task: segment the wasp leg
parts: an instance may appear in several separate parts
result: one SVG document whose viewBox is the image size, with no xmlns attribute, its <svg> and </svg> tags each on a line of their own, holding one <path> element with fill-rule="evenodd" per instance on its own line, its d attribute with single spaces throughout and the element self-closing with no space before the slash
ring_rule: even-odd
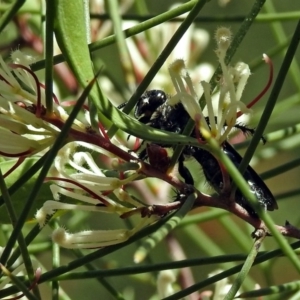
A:
<svg viewBox="0 0 300 300">
<path fill-rule="evenodd" d="M 255 129 L 248 127 L 247 126 L 240 123 L 238 123 L 233 126 L 233 127 L 240 130 L 243 134 L 247 136 L 248 135 L 252 135 L 250 136 L 254 135 L 255 131 Z M 261 140 L 264 145 L 266 144 L 266 138 L 263 136 L 261 136 Z"/>
<path fill-rule="evenodd" d="M 194 185 L 194 180 L 190 172 L 187 167 L 184 166 L 184 159 L 183 155 L 181 155 L 178 161 L 178 169 L 179 173 L 184 179 L 186 184 Z"/>
</svg>

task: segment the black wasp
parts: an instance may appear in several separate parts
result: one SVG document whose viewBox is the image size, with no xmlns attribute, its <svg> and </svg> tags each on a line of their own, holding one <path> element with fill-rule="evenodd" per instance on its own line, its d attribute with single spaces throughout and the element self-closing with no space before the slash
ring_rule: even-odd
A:
<svg viewBox="0 0 300 300">
<path fill-rule="evenodd" d="M 167 95 L 161 90 L 149 90 L 144 93 L 138 101 L 135 108 L 134 115 L 139 121 L 154 128 L 176 133 L 181 133 L 190 118 L 188 114 L 181 103 L 172 106 L 167 103 Z M 214 188 L 216 192 L 220 194 L 224 188 L 223 175 L 219 162 L 211 153 L 203 149 L 191 146 L 186 146 L 178 162 L 179 164 L 178 170 L 180 174 L 184 179 L 187 184 L 194 185 L 194 180 L 189 171 L 184 165 L 185 156 L 193 156 L 202 167 L 204 175 L 209 184 Z M 248 166 L 243 176 L 248 183 L 251 190 L 256 196 L 260 204 L 267 210 L 273 210 L 278 208 L 276 201 L 271 192 L 256 172 L 249 166 Z M 224 153 L 229 157 L 236 167 L 238 167 L 242 159 L 238 153 L 226 140 L 222 145 Z M 255 212 L 241 192 L 238 188 L 235 193 L 235 202 L 244 207 L 251 216 L 258 216 Z M 245 133 L 249 133 L 253 134 L 255 130 L 236 123 L 235 127 L 241 130 Z M 142 151 L 139 157 L 143 159 L 147 156 L 146 151 Z M 170 145 L 166 145 L 161 142 L 160 146 L 165 147 L 170 147 Z M 191 136 L 195 136 L 194 132 Z M 119 107 L 122 108 L 124 104 Z"/>
</svg>

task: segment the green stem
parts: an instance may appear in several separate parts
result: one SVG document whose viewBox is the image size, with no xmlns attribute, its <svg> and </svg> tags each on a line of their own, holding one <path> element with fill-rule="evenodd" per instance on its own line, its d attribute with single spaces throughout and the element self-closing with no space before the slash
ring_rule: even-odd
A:
<svg viewBox="0 0 300 300">
<path fill-rule="evenodd" d="M 46 0 L 46 20 L 45 43 L 45 99 L 47 111 L 48 114 L 51 114 L 53 109 L 53 36 L 54 28 L 55 10 L 53 6 L 52 0 Z"/>
<path fill-rule="evenodd" d="M 133 90 L 135 85 L 134 69 L 131 57 L 129 53 L 127 45 L 125 41 L 126 37 L 123 30 L 122 32 L 122 20 L 119 13 L 118 1 L 114 0 L 107 0 L 106 3 L 113 25 L 115 37 L 116 37 L 116 42 L 119 54 L 119 58 L 120 64 L 123 70 L 125 80 L 130 90 Z"/>
<path fill-rule="evenodd" d="M 113 297 L 118 300 L 125 300 L 125 299 L 119 291 L 104 278 L 104 276 L 96 276 L 98 277 L 94 277 L 111 295 Z M 85 264 L 86 269 L 87 267 L 88 272 L 93 272 L 97 271 L 98 268 L 97 268 L 90 263 Z M 81 250 L 76 249 L 74 252 L 75 253 L 77 257 L 82 258 L 84 257 L 84 255 Z"/>
<path fill-rule="evenodd" d="M 197 283 L 186 289 L 176 293 L 169 297 L 163 299 L 166 300 L 175 300 L 183 298 L 189 295 L 194 292 L 199 291 L 199 290 L 217 282 L 230 276 L 235 274 L 241 270 L 243 266 L 243 264 L 241 264 L 234 267 L 220 273 L 198 283 Z M 267 253 L 257 256 L 257 257 L 254 262 L 253 265 L 257 265 L 258 264 L 266 261 L 273 257 L 274 257 L 275 253 L 281 253 L 281 250 L 274 250 Z M 300 246 L 300 242 L 295 242 L 297 243 L 294 243 L 295 248 L 294 249 L 299 247 Z"/>
<path fill-rule="evenodd" d="M 146 30 L 159 25 L 169 20 L 187 12 L 191 10 L 195 5 L 199 1 L 195 0 L 191 0 L 184 4 L 165 13 L 161 14 L 157 16 L 152 19 L 148 20 L 128 29 L 124 30 L 124 36 L 127 38 L 133 36 Z M 115 43 L 116 41 L 116 35 L 112 35 L 105 38 L 98 42 L 93 43 L 89 45 L 90 53 L 100 49 Z M 35 63 L 31 65 L 31 70 L 35 71 L 39 70 L 45 67 L 45 59 Z M 66 61 L 61 53 L 60 55 L 56 55 L 53 59 L 55 64 L 57 64 Z M 206 1 L 201 1 L 204 2 Z"/>
<path fill-rule="evenodd" d="M 234 282 L 229 291 L 226 295 L 224 299 L 225 300 L 231 300 L 233 299 L 240 288 L 243 282 L 247 277 L 258 253 L 260 247 L 262 242 L 265 237 L 265 235 L 264 235 L 258 239 L 254 242 L 253 246 L 242 268 Z"/>
<path fill-rule="evenodd" d="M 0 188 L 3 198 L 5 202 L 5 205 L 13 226 L 15 228 L 18 221 L 18 219 L 9 194 L 1 171 L 0 169 Z M 24 238 L 21 231 L 17 238 L 20 250 L 27 273 L 30 279 L 30 280 L 34 280 L 34 272 L 32 264 Z M 8 248 L 7 252 L 11 252 L 14 245 L 14 243 L 8 241 L 5 248 Z M 37 297 L 40 298 L 40 295 L 37 286 L 34 290 L 34 291 Z M 5 265 L 5 261 L 4 261 L 1 256 L 1 264 Z"/>
<path fill-rule="evenodd" d="M 255 150 L 258 145 L 260 141 L 264 131 L 267 125 L 273 110 L 284 82 L 286 76 L 299 44 L 300 27 L 300 23 L 299 21 L 296 28 L 292 39 L 284 60 L 282 64 L 277 77 L 270 95 L 259 123 L 254 134 L 250 144 L 247 150 L 239 167 L 240 172 L 244 174 L 244 172 L 248 166 L 250 161 L 254 154 Z"/>
<path fill-rule="evenodd" d="M 255 19 L 255 23 L 258 23 L 286 21 L 298 20 L 300 17 L 300 11 L 290 11 L 288 12 L 265 13 L 260 13 Z M 241 15 L 229 16 L 227 15 L 211 16 L 203 16 L 195 18 L 194 23 L 220 23 L 220 22 L 224 23 L 241 22 L 245 19 L 245 15 Z M 132 20 L 142 22 L 150 19 L 155 17 L 155 15 L 149 14 L 145 14 L 141 15 L 133 14 L 126 13 L 126 14 L 121 16 L 122 20 Z M 109 14 L 95 14 L 91 13 L 90 15 L 91 19 L 105 20 L 109 20 Z M 174 18 L 168 22 L 180 22 L 185 19 L 182 17 L 178 17 Z M 33 13 L 39 13 L 34 11 L 33 11 Z"/>
<path fill-rule="evenodd" d="M 17 0 L 4 12 L 0 19 L 0 32 L 2 32 L 9 22 L 11 22 L 16 15 L 19 10 L 26 0 Z"/>
<path fill-rule="evenodd" d="M 58 268 L 60 265 L 60 248 L 58 244 L 54 243 L 52 245 L 52 254 L 53 252 L 52 259 L 52 265 L 53 269 Z M 51 289 L 52 287 L 52 300 L 59 300 L 59 282 L 56 280 L 54 280 L 53 279 Z M 53 221 L 54 225 L 54 229 L 58 229 L 59 227 L 58 220 L 56 219 L 54 220 Z"/>
</svg>

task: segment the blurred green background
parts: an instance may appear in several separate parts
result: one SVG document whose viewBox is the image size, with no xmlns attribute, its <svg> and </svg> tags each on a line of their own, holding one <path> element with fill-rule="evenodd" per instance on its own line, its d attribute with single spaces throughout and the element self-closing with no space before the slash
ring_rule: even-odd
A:
<svg viewBox="0 0 300 300">
<path fill-rule="evenodd" d="M 261 62 L 263 52 L 271 56 L 274 67 L 274 78 L 276 78 L 286 50 L 300 15 L 300 6 L 298 1 L 286 1 L 274 0 L 267 1 L 233 58 L 231 64 L 241 61 L 249 64 L 252 74 L 243 93 L 243 102 L 248 103 L 262 90 L 268 79 L 268 66 Z M 227 213 L 218 218 L 177 228 L 151 252 L 143 264 L 155 264 L 180 259 L 188 259 L 238 253 L 246 254 L 250 251 L 253 241 L 250 236 L 253 228 L 238 218 Z M 194 60 L 191 69 L 208 62 L 215 69 L 219 65 L 214 51 L 216 47 L 213 37 L 217 28 L 221 26 L 229 27 L 234 34 L 238 31 L 244 17 L 249 13 L 254 1 L 240 0 L 232 0 L 224 7 L 217 1 L 209 1 L 200 13 L 194 26 L 205 30 L 209 37 L 209 41 L 199 58 Z M 42 58 L 43 34 L 40 12 L 40 1 L 28 0 L 20 12 L 1 34 L 0 46 L 3 57 L 8 57 L 11 51 L 18 48 L 35 56 L 37 61 Z M 279 210 L 270 213 L 276 225 L 284 225 L 287 220 L 296 227 L 300 227 L 299 202 L 299 169 L 296 163 L 293 169 L 280 175 L 267 178 L 266 183 L 278 201 Z M 284 83 L 274 111 L 265 133 L 267 140 L 271 133 L 298 124 L 300 119 L 299 68 L 300 52 L 297 50 L 292 67 Z M 114 44 L 92 52 L 92 59 L 96 67 L 104 64 L 105 68 L 99 80 L 115 105 L 127 101 L 134 89 L 129 85 L 119 55 L 118 47 Z M 299 158 L 300 134 L 296 132 L 290 136 L 260 145 L 252 162 L 253 168 L 260 174 Z M 287 258 L 278 258 L 253 268 L 245 285 L 245 290 L 252 290 L 255 283 L 262 287 L 281 284 L 297 280 L 299 276 Z M 108 282 L 128 300 L 135 299 L 159 299 L 156 290 L 156 271 L 132 276 L 115 276 L 106 278 Z M 68 296 L 61 294 L 60 299 L 115 299 L 96 279 L 81 280 L 74 281 L 61 281 L 61 287 Z M 124 226 L 124 222 L 118 218 L 103 214 L 92 216 L 84 213 L 73 215 L 69 213 L 61 218 L 60 224 L 65 224 L 70 231 L 75 231 L 94 228 L 111 229 Z M 60 63 L 55 72 L 55 90 L 61 100 L 76 99 L 81 90 L 72 74 Z M 133 244 L 93 262 L 94 267 L 98 269 L 107 269 L 134 266 L 133 257 L 139 244 Z M 110 20 L 103 17 L 103 4 L 90 1 L 91 11 L 99 15 L 99 19 L 92 17 L 92 43 L 101 40 L 100 31 L 106 36 L 113 33 Z M 162 183 L 150 180 L 134 193 L 143 198 L 143 191 L 151 191 L 147 198 L 153 199 L 153 203 L 164 203 L 172 201 L 172 191 Z M 45 243 L 45 250 L 35 252 L 36 258 L 47 271 L 51 269 L 50 229 L 44 229 L 35 243 Z M 209 274 L 218 270 L 225 270 L 235 263 L 199 266 L 191 268 L 194 282 L 206 279 Z M 169 10 L 175 1 L 142 1 L 148 10 L 145 16 L 156 16 Z M 140 16 L 138 0 L 132 1 L 124 0 L 119 3 L 123 8 L 121 15 Z M 270 94 L 270 90 L 253 109 L 253 113 L 249 121 L 249 126 L 256 127 L 267 99 Z M 61 249 L 61 265 L 66 264 L 77 257 L 71 250 Z M 264 240 L 261 250 L 269 250 L 279 247 L 271 236 Z M 201 179 L 199 185 L 207 189 L 201 170 L 195 167 L 192 172 Z M 200 215 L 207 212 L 219 210 L 211 208 L 201 208 L 191 211 L 191 215 Z M 43 299 L 51 299 L 49 284 L 42 284 L 44 290 Z M 161 41 L 159 37 L 155 40 L 149 40 L 153 45 L 145 43 L 144 47 L 155 48 Z M 5 231 L 8 225 L 3 225 L 0 245 L 5 246 Z M 246 150 L 247 141 L 236 147 L 242 153 Z M 259 299 L 290 299 L 275 295 Z M 156 82 L 150 88 L 165 89 Z M 203 299 L 199 291 L 199 295 L 186 299 Z M 294 196 L 285 197 L 285 193 L 294 192 Z M 0 5 L 4 13 L 6 2 Z M 195 70 L 191 70 L 191 77 L 196 76 Z M 137 41 L 137 37 L 131 37 L 131 41 Z M 182 289 L 179 285 L 175 284 L 175 289 Z M 186 58 L 183 52 L 179 58 Z M 130 53 L 134 62 L 134 53 Z M 87 254 L 93 250 L 84 250 Z M 192 168 L 193 163 L 186 163 Z M 207 289 L 214 290 L 214 285 Z M 179 276 L 178 283 L 183 279 Z M 108 30 L 103 30 L 106 25 Z M 42 70 L 39 75 L 43 76 Z"/>
</svg>

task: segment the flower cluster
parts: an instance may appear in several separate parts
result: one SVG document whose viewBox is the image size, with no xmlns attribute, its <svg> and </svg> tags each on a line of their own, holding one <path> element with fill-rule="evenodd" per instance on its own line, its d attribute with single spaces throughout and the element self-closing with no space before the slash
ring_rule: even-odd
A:
<svg viewBox="0 0 300 300">
<path fill-rule="evenodd" d="M 179 59 L 172 63 L 169 68 L 170 76 L 176 91 L 174 95 L 168 100 L 170 105 L 174 105 L 180 101 L 192 119 L 196 122 L 196 126 L 200 129 L 202 136 L 215 138 L 220 145 L 226 140 L 229 134 L 236 123 L 238 112 L 249 113 L 250 111 L 244 103 L 240 101 L 244 89 L 250 74 L 250 70 L 247 64 L 241 62 L 232 67 L 225 64 L 225 59 L 226 53 L 231 41 L 231 32 L 226 28 L 219 28 L 216 33 L 215 37 L 218 47 L 216 51 L 217 56 L 222 69 L 222 76 L 219 87 L 219 91 L 214 97 L 211 93 L 211 85 L 207 82 L 201 81 L 202 90 L 198 95 L 195 89 L 189 74 L 186 69 L 184 60 Z M 204 95 L 206 107 L 202 110 L 198 100 Z M 208 124 L 205 120 L 208 119 Z"/>
<path fill-rule="evenodd" d="M 42 100 L 43 96 L 40 92 L 40 87 L 35 79 L 30 75 L 30 71 L 26 57 L 19 51 L 14 53 L 14 57 L 18 57 L 21 64 L 15 64 L 7 65 L 0 56 L 0 88 L 1 92 L 0 101 L 0 131 L 2 139 L 0 150 L 1 155 L 9 157 L 15 157 L 31 155 L 44 149 L 52 144 L 57 134 L 57 129 L 44 121 L 36 115 L 44 112 L 38 111 L 37 102 Z"/>
<path fill-rule="evenodd" d="M 45 201 L 43 207 L 36 212 L 36 219 L 41 228 L 46 224 L 49 217 L 57 211 L 83 211 L 116 214 L 120 216 L 136 211 L 141 215 L 141 210 L 145 205 L 138 202 L 125 192 L 122 187 L 136 179 L 140 174 L 136 171 L 139 167 L 138 163 L 128 161 L 127 165 L 113 154 L 98 146 L 95 141 L 90 143 L 86 142 L 74 141 L 74 138 L 70 138 L 69 142 L 61 149 L 55 159 L 53 167 L 46 180 L 57 182 L 50 187 L 54 200 Z M 44 85 L 39 82 L 35 74 L 30 70 L 28 57 L 18 50 L 11 55 L 16 63 L 6 64 L 0 56 L 0 87 L 1 91 L 0 100 L 0 132 L 2 136 L 2 142 L 0 146 L 0 155 L 8 157 L 26 157 L 39 153 L 53 145 L 64 123 L 69 116 L 53 94 L 53 111 L 47 112 L 45 106 L 45 96 L 43 92 Z M 62 246 L 68 248 L 90 248 L 106 246 L 124 241 L 145 226 L 154 222 L 158 218 L 154 216 L 147 218 L 142 218 L 134 228 L 130 230 L 125 229 L 86 231 L 73 234 L 69 233 L 62 227 L 53 232 L 53 240 Z M 89 130 L 89 109 L 85 107 L 85 120 L 75 120 L 72 126 L 73 132 L 77 132 L 77 136 L 88 140 L 89 137 L 99 137 L 103 140 L 108 139 L 106 145 L 113 144 L 126 154 L 130 150 L 123 147 L 116 138 L 109 139 Z M 91 153 L 97 153 L 110 160 L 111 169 L 124 168 L 128 171 L 117 171 L 110 177 L 103 173 L 94 159 Z M 69 203 L 58 201 L 62 198 L 69 199 Z"/>
<path fill-rule="evenodd" d="M 133 160 L 121 161 L 117 154 L 108 151 L 95 142 L 89 143 L 89 138 L 97 136 L 96 131 L 90 134 L 86 128 L 89 121 L 89 113 L 86 109 L 86 124 L 76 120 L 72 128 L 84 134 L 86 139 L 69 142 L 61 149 L 55 159 L 53 167 L 47 179 L 55 182 L 51 187 L 53 198 L 45 202 L 43 206 L 36 214 L 36 219 L 41 228 L 47 223 L 48 217 L 59 211 L 83 211 L 96 213 L 115 214 L 121 217 L 135 215 L 139 216 L 135 226 L 131 229 L 97 230 L 88 230 L 76 233 L 70 233 L 62 227 L 54 231 L 52 237 L 53 241 L 66 248 L 91 248 L 107 246 L 125 241 L 142 228 L 156 221 L 158 217 L 154 215 L 145 218 L 142 212 L 145 205 L 127 194 L 123 187 L 141 177 L 139 162 Z M 50 117 L 46 115 L 44 95 L 41 91 L 42 86 L 30 69 L 20 52 L 18 58 L 22 60 L 22 64 L 12 64 L 8 67 L 0 57 L 0 87 L 1 91 L 0 102 L 0 131 L 4 140 L 0 147 L 0 154 L 8 156 L 26 156 L 39 152 L 52 145 L 60 130 L 50 118 L 63 122 L 69 117 L 60 104 L 56 100 Z M 215 35 L 218 47 L 216 51 L 222 70 L 222 75 L 217 99 L 212 97 L 210 84 L 201 80 L 201 90 L 196 90 L 188 73 L 183 59 L 176 60 L 169 67 L 169 74 L 176 93 L 168 99 L 169 105 L 174 105 L 180 101 L 200 131 L 202 136 L 216 139 L 220 146 L 235 124 L 238 113 L 245 113 L 250 111 L 240 100 L 250 72 L 247 64 L 239 63 L 234 67 L 226 66 L 225 61 L 225 56 L 231 40 L 231 34 L 228 29 L 220 28 Z M 114 138 L 109 140 L 104 131 L 102 137 L 108 145 L 115 145 L 125 153 L 129 151 Z M 110 165 L 108 169 L 99 166 L 99 155 L 102 155 L 102 160 L 108 161 Z M 199 104 L 199 98 L 204 95 L 206 106 L 203 110 Z M 205 121 L 209 118 L 209 124 Z"/>
<path fill-rule="evenodd" d="M 116 177 L 107 177 L 96 163 L 90 152 L 78 150 L 81 148 L 93 150 L 93 153 L 103 153 L 103 149 L 94 145 L 80 142 L 72 142 L 63 147 L 55 159 L 54 163 L 54 167 L 51 173 L 58 176 L 48 177 L 48 180 L 55 180 L 56 184 L 51 185 L 51 190 L 55 200 L 46 201 L 43 206 L 36 214 L 36 218 L 41 228 L 46 224 L 47 217 L 53 215 L 57 210 L 70 211 L 85 211 L 98 213 L 115 214 L 120 216 L 133 211 L 139 211 L 144 205 L 133 199 L 122 187 L 136 179 L 139 175 L 136 171 L 130 171 L 122 172 L 123 180 Z M 131 230 L 124 229 L 106 230 L 87 230 L 73 234 L 69 233 L 62 227 L 54 231 L 52 237 L 53 241 L 66 248 L 89 248 L 102 247 L 126 241 L 130 237 L 142 228 L 156 221 L 158 217 L 152 216 L 148 218 L 141 218 L 138 224 Z M 62 195 L 78 203 L 72 204 L 59 201 Z M 111 158 L 111 164 L 117 166 L 116 158 Z"/>
<path fill-rule="evenodd" d="M 25 272 L 26 274 L 26 269 L 24 263 L 23 264 L 19 258 L 12 266 L 13 270 L 14 271 L 12 271 L 8 269 L 1 263 L 0 264 L 0 269 L 2 273 L 6 275 L 6 277 L 2 278 L 1 282 L 0 283 L 0 290 L 2 290 L 10 286 L 13 286 L 11 279 L 12 276 L 23 275 L 23 277 Z M 42 273 L 42 270 L 40 266 L 36 260 L 32 260 L 32 264 L 35 269 L 35 272 L 33 280 L 29 286 L 29 290 L 32 290 L 37 284 L 39 280 Z M 14 299 L 23 299 L 23 295 L 25 298 L 25 295 L 21 294 L 17 294 Z M 0 246 L 0 254 L 1 256 L 5 248 L 1 247 Z"/>
<path fill-rule="evenodd" d="M 44 86 L 30 69 L 29 65 L 31 59 L 18 50 L 12 53 L 13 64 L 6 64 L 0 55 L 0 130 L 2 141 L 0 147 L 0 155 L 7 157 L 19 157 L 32 155 L 44 150 L 52 145 L 60 132 L 59 128 L 46 120 L 45 115 L 46 117 Z M 48 119 L 54 118 L 65 122 L 69 116 L 54 96 L 53 111 L 48 113 Z M 76 120 L 73 126 L 82 130 L 87 126 Z"/>
</svg>

